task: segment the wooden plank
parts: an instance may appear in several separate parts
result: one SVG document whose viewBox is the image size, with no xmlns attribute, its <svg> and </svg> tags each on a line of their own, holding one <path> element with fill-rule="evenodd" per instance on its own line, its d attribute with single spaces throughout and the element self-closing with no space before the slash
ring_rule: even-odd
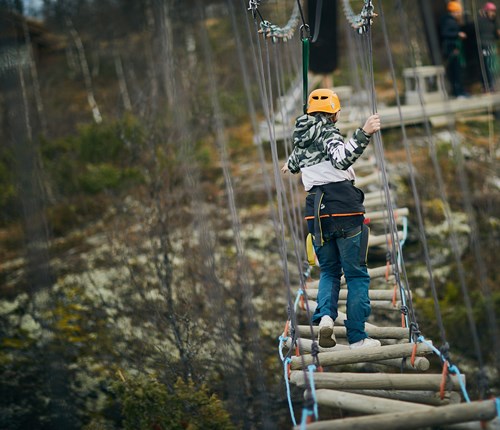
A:
<svg viewBox="0 0 500 430">
<path fill-rule="evenodd" d="M 400 312 L 401 308 L 401 303 L 402 302 L 398 301 L 394 304 L 392 302 L 388 301 L 383 301 L 377 300 L 379 301 L 371 301 L 371 309 L 374 310 L 381 310 L 393 312 Z M 346 301 L 339 300 L 338 304 L 340 305 L 338 306 L 344 306 L 346 305 Z"/>
<path fill-rule="evenodd" d="M 309 354 L 312 349 L 312 340 L 310 339 L 301 338 L 296 340 L 299 346 L 299 350 L 300 354 Z M 350 349 L 348 345 L 336 343 L 338 344 L 334 347 L 328 348 L 324 348 L 318 345 L 319 352 L 345 351 L 349 351 Z M 292 348 L 291 347 L 291 340 L 290 338 L 286 340 L 285 344 L 288 349 Z M 300 357 L 295 356 L 294 359 L 300 360 Z"/>
<path fill-rule="evenodd" d="M 375 171 L 374 173 L 361 177 L 357 177 L 355 183 L 356 187 L 361 188 L 368 185 L 373 184 L 379 184 L 380 182 L 380 177 L 379 172 Z"/>
<path fill-rule="evenodd" d="M 406 401 L 435 406 L 441 406 L 451 404 L 457 404 L 461 402 L 461 395 L 455 391 L 445 391 L 442 400 L 439 392 L 429 391 L 397 390 L 365 390 L 345 390 L 349 392 L 369 396 L 385 398 Z"/>
<path fill-rule="evenodd" d="M 398 369 L 419 371 L 423 372 L 427 371 L 430 367 L 430 363 L 428 359 L 424 357 L 415 357 L 414 365 L 412 365 L 409 358 L 407 358 L 403 361 L 404 360 L 400 358 L 398 359 L 394 359 L 380 360 L 374 363 L 376 364 L 383 365 L 391 367 Z"/>
<path fill-rule="evenodd" d="M 371 279 L 381 278 L 386 276 L 387 273 L 389 276 L 394 274 L 394 269 L 392 265 L 387 268 L 387 266 L 382 266 L 374 268 L 369 268 L 368 271 Z M 312 280 L 306 282 L 306 289 L 313 288 L 317 288 L 320 280 Z M 345 279 L 343 276 L 341 280 L 341 285 L 345 284 Z"/>
<path fill-rule="evenodd" d="M 352 350 L 329 352 L 322 352 L 318 354 L 322 366 L 358 363 L 361 362 L 372 362 L 382 360 L 397 358 L 410 357 L 412 353 L 414 344 L 398 344 L 396 345 L 389 345 L 378 347 L 353 349 Z M 303 365 L 313 364 L 312 356 L 308 355 L 303 357 L 292 357 L 291 368 L 293 370 L 302 369 Z M 416 353 L 419 357 L 433 352 L 431 347 L 426 344 L 418 343 Z"/>
<path fill-rule="evenodd" d="M 365 200 L 363 203 L 365 210 L 370 211 L 374 211 L 381 208 L 386 207 L 386 204 L 385 199 L 382 198 L 378 199 Z"/>
<path fill-rule="evenodd" d="M 371 305 L 372 310 L 381 310 L 393 312 L 399 312 L 401 308 L 401 301 L 396 301 L 393 305 L 392 301 L 372 300 Z M 308 300 L 309 306 L 312 313 L 316 309 L 317 305 L 316 301 L 312 300 Z M 345 308 L 346 304 L 346 300 L 338 300 L 338 306 Z"/>
<path fill-rule="evenodd" d="M 370 300 L 392 300 L 394 294 L 394 290 L 369 289 L 369 296 Z M 307 288 L 307 294 L 308 298 L 313 299 L 317 299 L 318 289 Z M 339 300 L 347 300 L 347 289 L 342 289 L 339 293 Z M 396 291 L 396 299 L 400 299 L 400 293 L 398 288 Z"/>
<path fill-rule="evenodd" d="M 374 361 L 370 363 L 392 367 L 396 369 L 400 369 L 423 372 L 429 369 L 430 365 L 429 360 L 424 357 L 415 357 L 414 365 L 411 365 L 409 358 L 403 361 L 402 358 L 396 359 L 390 359 Z M 307 354 L 311 353 L 312 347 L 312 339 L 301 338 L 296 341 L 299 346 L 299 352 L 302 354 Z M 336 347 L 328 348 L 323 348 L 318 345 L 317 344 L 319 352 L 346 351 L 351 351 L 348 345 L 337 343 Z M 291 347 L 291 339 L 287 339 L 285 343 L 286 346 L 289 350 Z"/>
<path fill-rule="evenodd" d="M 318 405 L 330 407 L 365 414 L 382 414 L 393 413 L 396 411 L 404 412 L 409 410 L 426 412 L 430 408 L 434 409 L 432 406 L 424 405 L 403 401 L 383 398 L 379 398 L 342 391 L 320 389 L 316 389 L 316 396 Z M 345 420 L 335 420 L 335 425 L 331 425 L 330 429 L 337 429 L 336 423 Z M 372 417 L 372 420 L 378 420 L 378 417 Z M 306 426 L 307 430 L 313 426 Z"/>
<path fill-rule="evenodd" d="M 414 404 L 405 411 L 377 415 L 376 419 L 372 416 L 320 421 L 310 424 L 305 427 L 309 430 L 381 430 L 404 429 L 420 429 L 431 426 L 438 426 L 475 421 L 489 421 L 494 419 L 497 415 L 496 405 L 494 400 L 489 400 L 485 401 L 477 401 L 455 405 L 449 405 L 436 408 L 428 406 L 425 411 L 421 408 L 417 411 L 413 411 Z M 296 426 L 293 428 L 299 430 L 301 426 Z"/>
<path fill-rule="evenodd" d="M 317 389 L 349 390 L 358 389 L 363 389 L 386 390 L 392 389 L 397 390 L 416 390 L 439 391 L 442 378 L 442 374 L 397 374 L 375 373 L 352 373 L 344 372 L 340 373 L 334 372 L 314 372 L 313 377 Z M 460 379 L 465 384 L 465 375 L 450 375 L 448 379 L 446 388 L 451 391 L 460 391 Z M 292 371 L 290 377 L 290 381 L 302 388 L 307 387 L 307 381 L 304 379 L 305 375 L 303 371 Z"/>
<path fill-rule="evenodd" d="M 384 327 L 370 326 L 366 328 L 366 332 L 368 336 L 373 338 L 400 339 L 407 339 L 409 336 L 409 328 L 393 327 Z M 306 337 L 310 336 L 310 325 L 298 325 L 298 332 L 301 337 Z M 334 328 L 334 332 L 337 337 L 342 338 L 346 337 L 346 327 L 336 325 Z M 318 326 L 312 326 L 314 336 L 318 336 Z"/>
<path fill-rule="evenodd" d="M 392 236 L 389 234 L 385 234 L 383 235 L 370 235 L 369 240 L 369 246 L 375 246 L 386 245 Z M 397 237 L 399 241 L 403 236 L 404 235 L 402 231 L 397 231 Z"/>
<path fill-rule="evenodd" d="M 376 221 L 386 219 L 388 216 L 388 212 L 383 210 L 381 211 L 366 212 L 365 217 L 370 219 L 372 221 Z M 396 220 L 400 220 L 404 217 L 409 215 L 409 209 L 407 208 L 398 208 L 393 211 Z"/>
</svg>

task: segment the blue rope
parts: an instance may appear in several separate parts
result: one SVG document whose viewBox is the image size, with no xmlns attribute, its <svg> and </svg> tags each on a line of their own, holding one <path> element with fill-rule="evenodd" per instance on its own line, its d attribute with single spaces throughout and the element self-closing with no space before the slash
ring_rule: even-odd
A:
<svg viewBox="0 0 500 430">
<path fill-rule="evenodd" d="M 303 408 L 302 415 L 301 425 L 300 429 L 303 430 L 307 429 L 306 428 L 307 420 L 308 416 L 313 415 L 313 411 L 310 410 L 306 408 Z"/>
<path fill-rule="evenodd" d="M 294 305 L 294 309 L 296 312 L 301 295 L 303 295 L 304 291 L 301 289 L 300 288 L 297 292 L 297 294 Z"/>
<path fill-rule="evenodd" d="M 313 376 L 316 369 L 316 366 L 312 364 L 308 366 L 309 374 L 309 378 L 311 393 L 313 399 L 314 405 L 313 409 L 314 413 L 315 419 L 318 420 L 318 408 L 316 395 L 315 391 L 315 387 L 314 378 Z"/>
<path fill-rule="evenodd" d="M 293 408 L 291 397 L 290 386 L 287 371 L 287 366 L 290 362 L 291 364 L 291 360 L 289 357 L 285 359 L 284 364 L 284 376 L 286 387 L 288 403 L 291 417 L 294 426 L 296 426 L 297 425 L 294 413 Z"/>
<path fill-rule="evenodd" d="M 495 401 L 497 413 L 498 418 L 500 418 L 500 398 L 496 397 L 498 398 L 495 398 Z"/>
<path fill-rule="evenodd" d="M 279 353 L 281 361 L 283 362 L 285 358 L 283 354 L 283 347 L 286 342 L 288 339 L 288 337 L 286 336 L 280 335 L 279 338 Z"/>
<path fill-rule="evenodd" d="M 401 241 L 400 242 L 401 247 L 404 245 L 407 238 L 408 230 L 408 219 L 405 215 L 403 218 L 402 216 L 403 222 L 403 237 Z"/>
<path fill-rule="evenodd" d="M 470 399 L 466 390 L 465 385 L 461 377 L 461 374 L 458 368 L 443 357 L 441 352 L 436 348 L 421 335 L 417 339 L 418 341 L 427 345 L 432 349 L 435 354 L 439 356 L 442 362 L 447 361 L 449 366 L 449 371 L 457 375 L 458 375 L 459 382 L 462 392 L 463 396 L 467 403 L 470 403 Z"/>
<path fill-rule="evenodd" d="M 282 335 L 279 338 L 279 353 L 280 357 L 284 364 L 284 377 L 286 386 L 287 396 L 288 403 L 291 417 L 294 427 L 297 425 L 294 413 L 293 408 L 290 389 L 290 385 L 287 372 L 287 366 L 291 361 L 290 357 L 285 358 L 282 351 L 283 343 L 287 341 L 289 338 Z M 295 300 L 294 308 L 296 312 L 300 298 L 303 293 L 303 289 L 299 289 Z"/>
<path fill-rule="evenodd" d="M 318 408 L 316 395 L 315 390 L 314 377 L 313 377 L 316 366 L 312 364 L 308 366 L 308 372 L 311 394 L 313 401 L 313 406 L 312 410 L 306 407 L 303 408 L 302 413 L 301 426 L 301 430 L 305 430 L 307 422 L 307 417 L 314 415 L 315 419 L 318 420 Z"/>
<path fill-rule="evenodd" d="M 458 377 L 461 389 L 465 399 L 467 403 L 470 403 L 470 399 L 466 390 L 466 388 L 462 378 L 461 379 L 461 374 L 459 370 L 456 366 L 457 365 L 452 365 L 449 367 L 449 371 L 458 375 Z"/>
</svg>

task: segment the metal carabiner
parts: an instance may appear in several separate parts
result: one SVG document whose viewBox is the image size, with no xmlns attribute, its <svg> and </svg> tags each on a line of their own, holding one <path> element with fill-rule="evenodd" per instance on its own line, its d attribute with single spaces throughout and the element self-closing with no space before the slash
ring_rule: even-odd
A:
<svg viewBox="0 0 500 430">
<path fill-rule="evenodd" d="M 300 35 L 301 39 L 304 39 L 304 32 L 308 33 L 307 34 L 307 39 L 310 39 L 311 37 L 310 32 L 310 28 L 308 24 L 304 24 L 300 26 Z"/>
</svg>

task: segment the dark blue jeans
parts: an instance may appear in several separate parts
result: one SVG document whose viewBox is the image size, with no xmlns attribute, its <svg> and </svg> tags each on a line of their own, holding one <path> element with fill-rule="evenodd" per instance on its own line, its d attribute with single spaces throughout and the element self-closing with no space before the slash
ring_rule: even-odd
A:
<svg viewBox="0 0 500 430">
<path fill-rule="evenodd" d="M 328 315 L 335 320 L 338 315 L 338 303 L 342 271 L 346 279 L 348 291 L 347 304 L 347 319 L 345 325 L 347 332 L 348 343 L 355 343 L 367 337 L 365 330 L 365 322 L 370 314 L 371 308 L 368 294 L 370 279 L 365 261 L 366 255 L 360 255 L 365 250 L 360 250 L 360 246 L 362 233 L 360 232 L 350 235 L 354 229 L 350 231 L 337 231 L 324 233 L 323 237 L 325 241 L 322 246 L 314 246 L 320 267 L 320 276 L 318 296 L 317 301 L 318 305 L 312 317 L 313 324 L 318 324 L 322 316 Z"/>
</svg>

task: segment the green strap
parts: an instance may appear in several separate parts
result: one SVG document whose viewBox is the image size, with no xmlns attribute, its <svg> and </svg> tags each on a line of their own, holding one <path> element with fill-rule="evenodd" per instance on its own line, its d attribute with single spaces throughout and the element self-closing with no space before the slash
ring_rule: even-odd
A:
<svg viewBox="0 0 500 430">
<path fill-rule="evenodd" d="M 466 60 L 464 51 L 464 47 L 461 39 L 458 39 L 456 44 L 459 54 L 458 52 L 458 57 L 459 63 L 462 68 L 466 67 Z"/>
<path fill-rule="evenodd" d="M 308 87 L 308 76 L 309 54 L 309 38 L 305 37 L 307 38 L 302 38 L 302 49 L 303 71 L 303 111 L 305 115 L 307 109 Z"/>
</svg>

